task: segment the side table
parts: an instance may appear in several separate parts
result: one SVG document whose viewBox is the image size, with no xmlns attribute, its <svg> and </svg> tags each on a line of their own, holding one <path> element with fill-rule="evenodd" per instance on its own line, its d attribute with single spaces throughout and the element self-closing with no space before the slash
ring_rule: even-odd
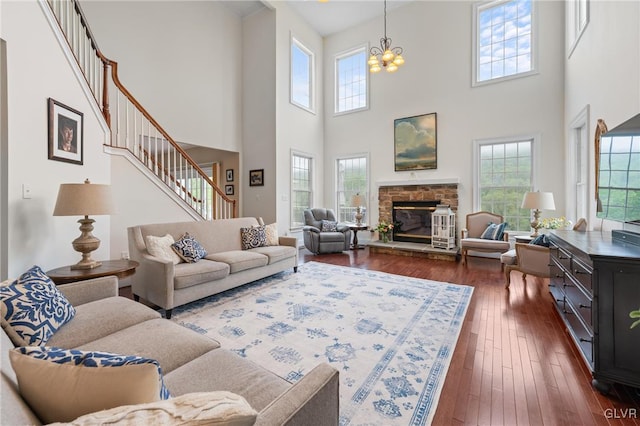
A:
<svg viewBox="0 0 640 426">
<path fill-rule="evenodd" d="M 352 251 L 353 250 L 363 249 L 364 247 L 359 245 L 358 243 L 357 232 L 361 230 L 368 230 L 368 226 L 365 224 L 351 224 L 347 225 L 349 229 L 353 231 L 353 241 L 351 247 Z"/>
<path fill-rule="evenodd" d="M 65 284 L 83 280 L 113 275 L 121 279 L 133 275 L 139 263 L 132 260 L 109 260 L 102 261 L 102 265 L 91 269 L 72 270 L 70 265 L 57 268 L 46 272 L 46 275 L 49 276 L 56 285 Z"/>
</svg>

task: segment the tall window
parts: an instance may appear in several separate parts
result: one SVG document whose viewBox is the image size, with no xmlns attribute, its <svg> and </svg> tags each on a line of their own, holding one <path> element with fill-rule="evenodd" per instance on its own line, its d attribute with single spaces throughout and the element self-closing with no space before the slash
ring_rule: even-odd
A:
<svg viewBox="0 0 640 426">
<path fill-rule="evenodd" d="M 291 36 L 291 66 L 290 77 L 291 81 L 290 96 L 291 103 L 310 111 L 313 111 L 313 78 L 314 56 L 311 51 L 296 39 Z"/>
<path fill-rule="evenodd" d="M 572 54 L 587 26 L 590 18 L 589 13 L 589 0 L 570 0 L 566 2 L 566 21 L 568 49 L 568 57 Z"/>
<path fill-rule="evenodd" d="M 356 156 L 358 157 L 338 158 L 336 162 L 336 169 L 337 175 L 336 179 L 337 185 L 336 200 L 338 216 L 338 221 L 343 222 L 355 222 L 354 216 L 357 208 L 354 204 L 354 198 L 357 194 L 360 195 L 362 211 L 364 216 L 363 221 L 367 221 L 367 217 L 366 213 L 368 196 L 368 170 L 367 166 L 368 162 L 366 156 Z"/>
<path fill-rule="evenodd" d="M 502 215 L 508 224 L 508 229 L 518 231 L 526 231 L 530 229 L 530 210 L 520 208 L 525 193 L 531 190 L 533 186 L 533 138 L 526 138 L 521 140 L 503 141 L 486 141 L 477 143 L 477 159 L 478 184 L 477 193 L 479 197 L 476 207 L 480 210 L 487 211 Z"/>
<path fill-rule="evenodd" d="M 368 108 L 368 76 L 369 74 L 366 62 L 367 61 L 366 46 L 340 54 L 336 56 L 335 65 L 335 113 L 341 113 L 352 112 Z"/>
<path fill-rule="evenodd" d="M 633 136 L 614 136 L 601 138 L 599 185 L 598 193 L 604 211 L 598 213 L 598 217 L 619 221 L 640 220 L 640 135 Z"/>
<path fill-rule="evenodd" d="M 474 6 L 475 18 L 475 32 L 474 53 L 475 63 L 474 84 L 486 82 L 518 75 L 526 75 L 535 72 L 534 54 L 533 11 L 533 0 L 497 0 L 492 2 Z"/>
<path fill-rule="evenodd" d="M 291 186 L 292 190 L 291 203 L 291 228 L 298 228 L 304 226 L 304 210 L 312 207 L 313 198 L 312 185 L 312 165 L 313 161 L 312 157 L 297 153 L 292 153 L 292 181 Z"/>
</svg>

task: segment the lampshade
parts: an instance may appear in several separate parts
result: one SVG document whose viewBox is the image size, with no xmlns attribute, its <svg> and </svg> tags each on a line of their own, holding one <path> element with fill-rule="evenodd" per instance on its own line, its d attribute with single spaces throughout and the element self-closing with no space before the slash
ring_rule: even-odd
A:
<svg viewBox="0 0 640 426">
<path fill-rule="evenodd" d="M 87 178 L 83 184 L 61 184 L 59 190 L 57 199 L 53 214 L 55 216 L 74 216 L 107 215 L 114 212 L 110 185 L 98 184 L 91 184 Z"/>
<path fill-rule="evenodd" d="M 354 195 L 352 199 L 352 206 L 353 206 L 357 207 L 362 205 L 362 198 L 359 193 L 355 195 Z"/>
<path fill-rule="evenodd" d="M 522 203 L 521 208 L 526 209 L 549 210 L 555 210 L 555 204 L 554 202 L 553 193 L 549 192 L 541 192 L 537 191 L 535 192 L 529 192 L 525 193 Z"/>
</svg>

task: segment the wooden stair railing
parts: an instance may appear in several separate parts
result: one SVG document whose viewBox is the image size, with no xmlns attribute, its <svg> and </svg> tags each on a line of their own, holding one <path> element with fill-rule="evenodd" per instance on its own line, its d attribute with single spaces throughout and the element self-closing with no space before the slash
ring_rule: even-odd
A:
<svg viewBox="0 0 640 426">
<path fill-rule="evenodd" d="M 229 198 L 139 103 L 118 79 L 118 63 L 103 56 L 90 29 L 86 18 L 77 0 L 39 0 L 46 4 L 54 15 L 84 77 L 111 130 L 110 147 L 128 150 L 142 164 L 174 192 L 201 217 L 208 220 L 237 217 L 236 201 Z M 115 105 L 115 112 L 110 106 Z"/>
</svg>

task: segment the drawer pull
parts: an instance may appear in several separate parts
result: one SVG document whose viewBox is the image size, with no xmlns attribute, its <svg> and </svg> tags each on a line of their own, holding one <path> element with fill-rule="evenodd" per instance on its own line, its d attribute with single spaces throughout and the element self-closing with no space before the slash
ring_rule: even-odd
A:
<svg viewBox="0 0 640 426">
<path fill-rule="evenodd" d="M 592 343 L 592 340 L 591 339 L 579 338 L 580 342 L 583 342 Z"/>
</svg>

